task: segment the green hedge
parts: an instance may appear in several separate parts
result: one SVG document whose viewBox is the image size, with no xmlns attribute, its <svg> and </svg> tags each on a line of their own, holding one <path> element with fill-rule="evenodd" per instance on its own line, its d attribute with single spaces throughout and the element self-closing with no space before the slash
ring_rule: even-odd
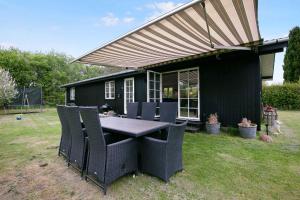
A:
<svg viewBox="0 0 300 200">
<path fill-rule="evenodd" d="M 263 104 L 266 105 L 271 105 L 271 106 L 279 109 L 298 110 L 300 109 L 300 84 L 298 83 L 285 83 L 287 84 L 279 85 L 263 86 L 262 99 Z"/>
</svg>

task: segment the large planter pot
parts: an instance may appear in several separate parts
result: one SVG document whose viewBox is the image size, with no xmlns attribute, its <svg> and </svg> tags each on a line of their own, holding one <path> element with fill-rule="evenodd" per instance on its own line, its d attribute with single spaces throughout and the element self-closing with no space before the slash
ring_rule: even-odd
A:
<svg viewBox="0 0 300 200">
<path fill-rule="evenodd" d="M 252 126 L 246 127 L 240 125 L 242 124 L 238 124 L 239 130 L 241 137 L 248 139 L 251 139 L 256 138 L 257 125 L 255 124 L 250 125 Z"/>
<path fill-rule="evenodd" d="M 220 132 L 220 127 L 221 123 L 211 124 L 210 125 L 207 121 L 206 123 L 206 129 L 209 134 L 219 134 Z"/>
</svg>

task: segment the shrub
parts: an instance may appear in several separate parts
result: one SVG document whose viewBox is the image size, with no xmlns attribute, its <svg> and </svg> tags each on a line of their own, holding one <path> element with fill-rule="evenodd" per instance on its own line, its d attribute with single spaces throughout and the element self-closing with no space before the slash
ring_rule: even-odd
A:
<svg viewBox="0 0 300 200">
<path fill-rule="evenodd" d="M 299 110 L 300 108 L 300 84 L 298 83 L 286 83 L 282 85 L 279 85 L 263 86 L 262 97 L 262 101 L 264 105 L 270 105 L 274 107 L 279 109 L 292 110 Z"/>
<path fill-rule="evenodd" d="M 0 68 L 0 107 L 4 106 L 10 103 L 13 98 L 17 95 L 17 91 L 15 86 L 16 86 L 14 79 L 13 79 L 8 71 L 4 71 L 6 70 Z"/>
</svg>

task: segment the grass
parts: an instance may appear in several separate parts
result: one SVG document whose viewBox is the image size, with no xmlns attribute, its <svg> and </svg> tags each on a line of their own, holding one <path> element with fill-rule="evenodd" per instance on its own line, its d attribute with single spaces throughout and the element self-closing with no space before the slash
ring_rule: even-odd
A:
<svg viewBox="0 0 300 200">
<path fill-rule="evenodd" d="M 183 147 L 184 157 L 184 171 L 173 176 L 168 185 L 156 178 L 142 174 L 135 178 L 129 175 L 113 183 L 108 189 L 106 199 L 290 199 L 300 199 L 300 112 L 282 111 L 278 113 L 283 123 L 281 127 L 283 134 L 273 138 L 273 143 L 269 144 L 256 140 L 246 140 L 234 135 L 231 130 L 218 136 L 207 135 L 203 133 L 195 134 L 186 133 Z M 103 198 L 102 192 L 94 185 L 81 180 L 77 172 L 67 167 L 63 159 L 57 156 L 57 148 L 60 136 L 60 124 L 54 109 L 49 109 L 45 112 L 23 115 L 23 120 L 19 121 L 15 120 L 16 115 L 0 115 L 0 199 L 96 199 Z M 48 163 L 47 167 L 39 167 L 44 163 Z"/>
</svg>

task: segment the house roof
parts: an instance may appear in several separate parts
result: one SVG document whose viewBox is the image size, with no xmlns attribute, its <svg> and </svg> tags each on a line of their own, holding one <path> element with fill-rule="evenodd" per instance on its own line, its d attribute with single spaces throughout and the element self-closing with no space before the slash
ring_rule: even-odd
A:
<svg viewBox="0 0 300 200">
<path fill-rule="evenodd" d="M 73 61 L 88 64 L 129 68 L 149 67 L 153 65 L 196 55 L 202 55 L 216 51 L 216 46 L 237 46 L 258 44 L 261 40 L 257 20 L 257 0 L 195 0 L 153 20 L 138 28 L 124 35 L 81 56 Z"/>
<path fill-rule="evenodd" d="M 144 73 L 140 70 L 126 70 L 122 71 L 106 75 L 96 77 L 79 81 L 74 82 L 63 85 L 60 87 L 71 87 L 81 85 L 87 84 L 95 82 L 107 80 L 112 79 L 119 78 L 127 76 L 134 75 L 142 73 Z"/>
<path fill-rule="evenodd" d="M 275 53 L 283 51 L 286 46 L 287 48 L 289 38 L 287 37 L 283 37 L 285 38 L 280 38 L 271 40 L 267 40 L 262 43 L 264 44 L 259 45 L 257 50 L 260 56 L 260 63 L 261 73 L 262 79 L 272 79 L 273 75 L 275 59 Z M 144 70 L 138 70 L 128 69 L 130 70 L 126 70 L 115 73 L 110 74 L 93 78 L 87 79 L 80 81 L 70 83 L 60 86 L 63 87 L 70 87 L 87 84 L 100 81 L 118 78 L 125 77 L 133 75 L 140 74 L 144 72 Z"/>
<path fill-rule="evenodd" d="M 285 47 L 287 47 L 289 38 L 287 37 L 283 37 L 285 38 L 281 38 L 270 40 L 264 41 L 262 45 L 259 46 L 258 51 L 260 55 L 260 67 L 261 75 L 262 79 L 266 80 L 270 80 L 273 79 L 274 70 L 275 58 L 275 54 L 279 52 L 283 52 Z"/>
</svg>

